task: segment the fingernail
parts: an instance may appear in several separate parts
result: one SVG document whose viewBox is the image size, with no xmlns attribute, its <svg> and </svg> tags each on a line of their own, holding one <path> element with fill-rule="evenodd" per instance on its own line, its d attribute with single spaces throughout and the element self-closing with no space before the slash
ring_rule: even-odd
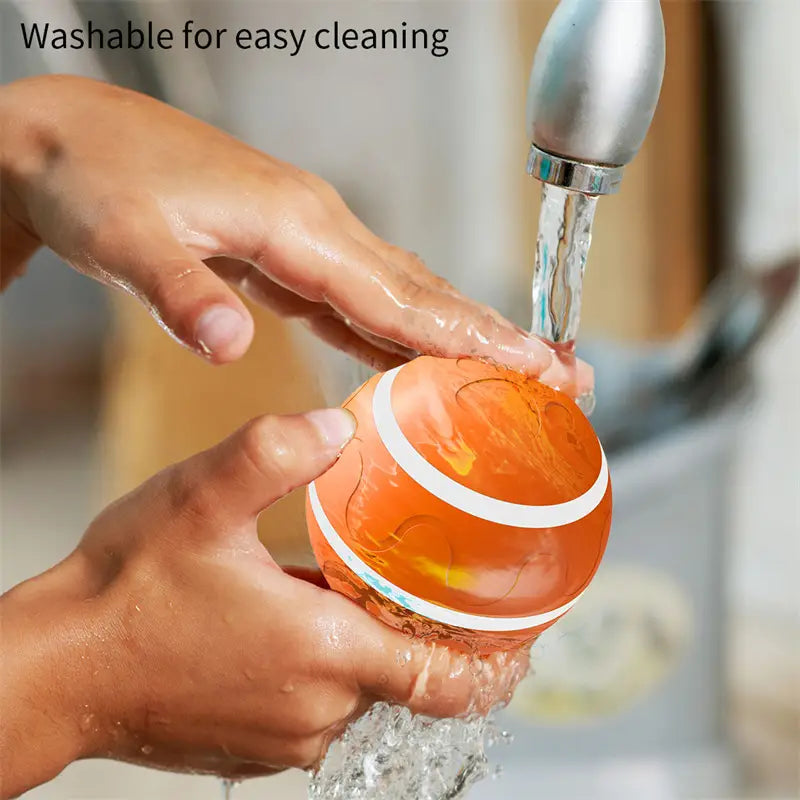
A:
<svg viewBox="0 0 800 800">
<path fill-rule="evenodd" d="M 332 448 L 342 449 L 352 438 L 356 430 L 356 419 L 349 411 L 339 408 L 332 408 L 312 411 L 307 414 L 307 419 L 316 427 L 325 443 Z"/>
<path fill-rule="evenodd" d="M 214 305 L 203 313 L 196 324 L 195 333 L 196 342 L 206 354 L 214 353 L 223 349 L 237 339 L 241 334 L 245 325 L 245 320 L 239 312 L 226 305 Z"/>
</svg>

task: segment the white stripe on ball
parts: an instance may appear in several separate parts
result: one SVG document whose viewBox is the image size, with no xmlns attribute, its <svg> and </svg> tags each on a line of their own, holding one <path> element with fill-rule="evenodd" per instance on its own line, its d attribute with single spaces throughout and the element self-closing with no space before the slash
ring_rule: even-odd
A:
<svg viewBox="0 0 800 800">
<path fill-rule="evenodd" d="M 601 466 L 597 479 L 585 493 L 570 501 L 549 505 L 528 505 L 509 502 L 483 494 L 462 485 L 434 467 L 414 448 L 402 431 L 393 410 L 391 400 L 391 387 L 402 365 L 387 372 L 379 380 L 373 396 L 372 409 L 374 422 L 379 438 L 399 467 L 413 480 L 430 493 L 454 507 L 480 519 L 512 527 L 533 528 L 559 527 L 581 520 L 597 507 L 605 495 L 609 479 L 606 456 L 601 447 Z"/>
<path fill-rule="evenodd" d="M 550 611 L 522 617 L 493 617 L 462 612 L 427 601 L 407 592 L 386 579 L 368 565 L 344 542 L 327 517 L 320 501 L 314 481 L 308 487 L 309 504 L 316 522 L 332 549 L 345 565 L 373 590 L 400 606 L 433 621 L 473 631 L 508 632 L 532 628 L 549 623 L 566 613 L 582 597 L 583 591 L 567 603 Z"/>
</svg>

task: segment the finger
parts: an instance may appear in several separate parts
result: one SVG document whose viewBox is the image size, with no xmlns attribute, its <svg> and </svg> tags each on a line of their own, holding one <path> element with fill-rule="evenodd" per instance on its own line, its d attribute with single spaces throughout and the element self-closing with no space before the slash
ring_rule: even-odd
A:
<svg viewBox="0 0 800 800">
<path fill-rule="evenodd" d="M 431 643 L 404 635 L 382 623 L 348 599 L 328 592 L 316 598 L 317 607 L 324 607 L 323 618 L 335 619 L 337 650 L 327 649 L 331 669 L 341 671 L 343 679 L 351 678 L 365 696 L 403 703 L 414 711 L 436 717 L 458 716 L 474 710 L 483 713 L 505 700 L 527 668 L 527 655 L 518 651 L 483 659 L 453 650 L 443 645 Z M 299 585 L 293 588 L 298 598 L 298 608 L 302 603 L 300 595 L 316 591 L 312 586 Z"/>
<path fill-rule="evenodd" d="M 331 315 L 328 303 L 306 299 L 274 282 L 266 275 L 242 261 L 217 257 L 209 262 L 218 273 L 252 299 L 283 317 L 303 319 L 310 329 L 325 342 L 377 370 L 386 370 L 410 360 L 419 352 L 380 336 L 358 324 L 346 323 L 339 317 Z M 437 296 L 446 296 L 454 303 L 481 309 L 489 327 L 496 326 L 498 330 L 508 325 L 525 337 L 531 337 L 513 326 L 493 309 L 476 303 L 462 294 L 444 279 L 430 272 L 418 256 L 382 241 L 359 222 L 356 236 L 361 243 L 369 243 L 394 262 L 400 265 L 402 271 Z M 545 382 L 576 396 L 591 391 L 594 386 L 593 370 L 588 364 L 534 337 L 548 353 L 549 362 L 535 375 Z M 431 348 L 424 352 L 435 355 L 446 355 Z M 514 367 L 513 358 L 509 359 L 500 362 Z M 375 347 L 363 347 L 360 338 Z M 439 319 L 437 325 L 444 325 L 444 319 Z M 385 352 L 398 357 L 386 357 Z"/>
<path fill-rule="evenodd" d="M 373 232 L 353 213 L 333 186 L 318 176 L 304 171 L 296 171 L 296 177 L 324 201 L 338 224 L 354 239 L 372 250 L 391 263 L 401 263 L 408 273 L 425 283 L 447 290 L 454 289 L 447 281 L 429 270 L 417 254 L 395 246 L 382 239 Z"/>
<path fill-rule="evenodd" d="M 284 318 L 300 319 L 322 340 L 375 369 L 386 370 L 405 362 L 416 356 L 414 352 L 396 343 L 373 335 L 356 326 L 349 324 L 335 314 L 327 303 L 310 301 L 279 285 L 262 273 L 244 262 L 232 259 L 216 258 L 207 262 L 218 274 L 255 302 Z"/>
<path fill-rule="evenodd" d="M 176 478 L 186 486 L 185 492 L 194 503 L 218 518 L 222 516 L 232 522 L 247 522 L 269 505 L 299 486 L 307 484 L 331 466 L 355 431 L 355 418 L 343 409 L 324 409 L 293 416 L 264 416 L 251 421 L 219 445 L 194 457 L 178 467 Z"/>
<path fill-rule="evenodd" d="M 519 680 L 527 674 L 529 661 L 527 652 L 515 651 L 496 653 L 489 656 L 468 655 L 462 652 L 456 652 L 440 644 L 425 645 L 429 650 L 423 661 L 421 655 L 413 657 L 410 664 L 415 675 L 411 696 L 405 703 L 414 711 L 432 716 L 442 717 L 457 716 L 475 712 L 486 715 L 492 708 L 507 704 Z"/>
<path fill-rule="evenodd" d="M 323 313 L 330 313 L 330 307 L 325 303 L 312 302 L 281 286 L 247 262 L 237 259 L 225 257 L 213 257 L 204 262 L 221 278 L 258 304 L 263 306 L 284 318 L 305 318 Z"/>
<path fill-rule="evenodd" d="M 419 352 L 372 333 L 353 323 L 347 324 L 339 317 L 331 314 L 329 306 L 325 303 L 309 301 L 276 284 L 263 274 L 250 268 L 250 274 L 240 285 L 243 293 L 282 316 L 302 319 L 312 332 L 327 343 L 379 371 L 387 370 L 413 359 Z M 588 363 L 551 347 L 552 359 L 547 367 L 537 376 L 544 382 L 575 396 L 591 391 L 594 387 L 594 371 Z M 423 266 L 419 268 L 419 278 L 463 303 L 471 302 L 443 279 L 430 273 Z M 493 309 L 486 307 L 486 314 L 501 324 L 505 321 Z M 365 347 L 363 341 L 373 347 Z M 544 347 L 551 346 L 543 342 Z"/>
<path fill-rule="evenodd" d="M 415 280 L 440 291 L 463 303 L 477 305 L 443 278 L 431 272 L 417 254 L 389 244 L 372 234 L 364 227 L 359 236 L 387 260 L 408 274 L 413 276 Z M 574 358 L 570 352 L 559 352 L 558 348 L 552 348 L 552 362 L 538 376 L 542 381 L 576 396 L 592 390 L 594 386 L 594 376 L 592 368 L 584 361 Z M 479 306 L 500 325 L 507 323 L 497 311 L 487 306 Z M 551 346 L 545 341 L 545 346 Z"/>
<path fill-rule="evenodd" d="M 386 371 L 402 364 L 409 360 L 408 358 L 385 350 L 366 340 L 355 332 L 346 323 L 334 316 L 317 316 L 306 321 L 307 327 L 321 340 L 377 371 Z"/>
<path fill-rule="evenodd" d="M 145 212 L 139 218 L 127 221 L 124 236 L 99 234 L 93 241 L 83 269 L 94 274 L 106 283 L 124 288 L 142 300 L 159 323 L 176 339 L 214 363 L 224 363 L 236 360 L 246 352 L 253 337 L 253 321 L 246 307 L 226 283 L 174 238 L 162 220 Z"/>
<path fill-rule="evenodd" d="M 367 331 L 351 322 L 347 322 L 347 327 L 355 333 L 358 337 L 391 355 L 397 356 L 401 364 L 413 359 L 420 355 L 419 353 L 390 340 L 379 337 Z"/>
<path fill-rule="evenodd" d="M 386 641 L 383 647 L 363 648 L 358 654 L 358 682 L 361 690 L 369 696 L 406 705 L 414 712 L 436 717 L 456 717 L 478 709 L 480 698 L 479 687 L 468 656 L 439 644 L 414 640 L 401 636 L 402 641 Z"/>
<path fill-rule="evenodd" d="M 315 233 L 315 242 L 324 241 L 325 246 L 309 247 L 310 232 L 290 238 L 276 247 L 266 247 L 257 253 L 261 269 L 280 283 L 288 285 L 307 299 L 316 302 L 327 301 L 340 315 L 373 334 L 398 343 L 414 351 L 445 357 L 476 357 L 490 359 L 536 377 L 553 364 L 554 356 L 552 348 L 536 337 L 530 335 L 484 306 L 418 279 L 395 267 L 345 232 L 326 230 Z M 303 265 L 302 278 L 298 278 L 297 265 Z"/>
<path fill-rule="evenodd" d="M 577 358 L 572 361 L 566 360 L 562 357 L 554 361 L 553 365 L 544 372 L 540 377 L 543 382 L 560 389 L 575 397 L 590 392 L 594 389 L 594 368 L 586 362 Z"/>
<path fill-rule="evenodd" d="M 573 394 L 589 391 L 593 386 L 593 374 L 584 363 L 558 353 L 550 344 L 514 325 L 493 309 L 470 299 L 457 290 L 446 280 L 430 271 L 419 255 L 390 244 L 376 235 L 353 214 L 332 186 L 314 175 L 298 173 L 301 180 L 327 204 L 337 225 L 346 235 L 330 242 L 333 247 L 317 248 L 323 256 L 322 272 L 336 264 L 336 256 L 346 249 L 346 238 L 362 251 L 360 259 L 354 252 L 348 264 L 355 267 L 357 275 L 372 284 L 372 293 L 380 302 L 388 294 L 407 320 L 398 332 L 393 330 L 396 314 L 385 317 L 384 326 L 375 325 L 376 317 L 386 310 L 388 304 L 347 306 L 337 289 L 357 289 L 357 283 L 341 279 L 349 260 L 333 271 L 334 283 L 324 282 L 324 296 L 353 326 L 399 343 L 413 352 L 450 357 L 470 356 L 488 358 L 526 373 Z M 390 274 L 381 281 L 380 262 L 392 267 L 401 284 L 398 291 Z M 269 273 L 274 254 L 266 250 L 260 266 Z M 361 269 L 359 275 L 359 261 L 372 262 L 372 269 Z"/>
</svg>

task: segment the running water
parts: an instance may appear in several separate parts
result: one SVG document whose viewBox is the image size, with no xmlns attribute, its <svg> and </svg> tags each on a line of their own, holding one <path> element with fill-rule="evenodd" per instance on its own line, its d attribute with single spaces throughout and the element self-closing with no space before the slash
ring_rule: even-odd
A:
<svg viewBox="0 0 800 800">
<path fill-rule="evenodd" d="M 532 291 L 532 332 L 573 354 L 580 320 L 582 285 L 586 262 L 591 242 L 591 230 L 598 198 L 543 183 Z M 594 404 L 593 393 L 579 397 L 578 404 L 588 414 Z"/>
<path fill-rule="evenodd" d="M 554 343 L 573 349 L 580 320 L 582 282 L 591 241 L 591 231 L 597 198 L 547 184 L 543 184 L 532 292 L 533 307 L 532 332 Z"/>
</svg>

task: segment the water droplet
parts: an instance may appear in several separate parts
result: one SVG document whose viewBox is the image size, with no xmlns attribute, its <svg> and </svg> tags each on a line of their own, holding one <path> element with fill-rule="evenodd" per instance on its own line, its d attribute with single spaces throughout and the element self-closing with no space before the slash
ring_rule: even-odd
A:
<svg viewBox="0 0 800 800">
<path fill-rule="evenodd" d="M 147 756 L 148 755 L 152 754 L 154 749 L 151 745 L 143 745 L 140 749 L 142 754 Z"/>
</svg>

